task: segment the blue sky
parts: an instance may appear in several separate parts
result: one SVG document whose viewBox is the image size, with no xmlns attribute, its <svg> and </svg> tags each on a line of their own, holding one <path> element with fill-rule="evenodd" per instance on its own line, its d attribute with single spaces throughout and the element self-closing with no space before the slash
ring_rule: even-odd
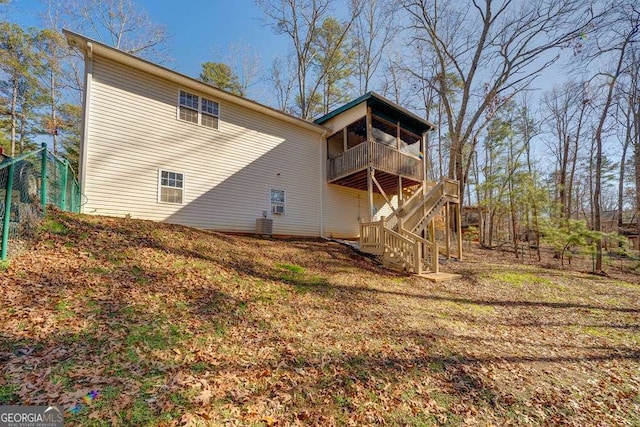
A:
<svg viewBox="0 0 640 427">
<path fill-rule="evenodd" d="M 283 36 L 278 36 L 261 20 L 262 14 L 259 8 L 254 4 L 254 0 L 191 0 L 187 2 L 177 1 L 161 1 L 146 0 L 138 1 L 147 11 L 155 22 L 166 24 L 172 36 L 172 52 L 176 61 L 174 65 L 175 69 L 189 75 L 197 75 L 200 70 L 200 63 L 209 60 L 217 60 L 213 56 L 213 52 L 225 53 L 228 44 L 240 42 L 251 45 L 257 50 L 265 67 L 269 66 L 273 56 L 287 52 L 287 39 Z"/>
<path fill-rule="evenodd" d="M 172 36 L 169 43 L 171 56 L 176 60 L 167 67 L 196 78 L 200 72 L 201 63 L 206 61 L 227 62 L 226 50 L 230 43 L 250 45 L 259 54 L 262 74 L 267 72 L 275 56 L 286 54 L 289 49 L 290 42 L 286 35 L 276 35 L 263 19 L 263 13 L 253 0 L 192 0 L 188 1 L 148 0 L 133 0 L 146 10 L 153 22 L 165 25 Z M 9 19 L 25 26 L 41 26 L 40 15 L 45 8 L 43 0 L 11 0 L 9 7 Z M 546 71 L 544 77 L 536 80 L 532 87 L 548 91 L 555 83 L 566 79 L 558 65 Z M 252 97 L 264 101 L 265 91 L 255 88 L 251 92 Z"/>
<path fill-rule="evenodd" d="M 135 1 L 144 8 L 154 22 L 166 25 L 172 37 L 170 43 L 172 56 L 176 60 L 170 67 L 190 76 L 197 76 L 200 71 L 200 63 L 207 61 L 223 60 L 223 57 L 214 58 L 214 51 L 224 56 L 228 44 L 241 42 L 252 46 L 258 52 L 264 69 L 268 69 L 273 57 L 287 52 L 288 44 L 286 37 L 277 35 L 261 20 L 262 16 L 261 10 L 254 4 L 254 0 L 192 0 L 188 1 L 144 0 Z M 40 0 L 12 0 L 9 11 L 9 19 L 25 26 L 41 26 L 39 16 L 44 7 Z"/>
</svg>

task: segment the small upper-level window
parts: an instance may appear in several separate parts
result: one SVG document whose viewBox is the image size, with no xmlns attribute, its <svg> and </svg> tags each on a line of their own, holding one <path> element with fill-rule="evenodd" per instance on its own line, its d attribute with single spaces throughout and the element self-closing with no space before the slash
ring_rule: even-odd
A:
<svg viewBox="0 0 640 427">
<path fill-rule="evenodd" d="M 201 104 L 201 114 L 202 112 L 201 121 L 202 125 L 216 129 L 218 128 L 219 112 L 219 104 L 211 100 L 202 97 Z"/>
<path fill-rule="evenodd" d="M 198 96 L 184 91 L 180 91 L 179 119 L 187 121 L 194 123 L 198 123 L 198 110 L 199 98 Z"/>
<path fill-rule="evenodd" d="M 219 103 L 209 99 L 203 98 L 188 92 L 180 90 L 178 119 L 216 129 L 219 129 Z"/>
</svg>

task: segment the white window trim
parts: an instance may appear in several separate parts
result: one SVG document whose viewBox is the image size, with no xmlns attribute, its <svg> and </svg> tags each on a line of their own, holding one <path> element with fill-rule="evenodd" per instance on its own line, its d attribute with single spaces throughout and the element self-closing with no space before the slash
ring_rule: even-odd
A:
<svg viewBox="0 0 640 427">
<path fill-rule="evenodd" d="M 157 203 L 161 204 L 170 205 L 185 205 L 186 189 L 186 175 L 184 172 L 176 170 L 169 168 L 159 168 L 157 175 Z M 182 174 L 183 179 L 182 190 L 182 200 L 180 203 L 161 201 L 162 176 L 162 172 L 169 172 Z M 176 187 L 167 187 L 170 188 L 178 188 Z"/>
<path fill-rule="evenodd" d="M 286 216 L 287 209 L 286 205 L 287 203 L 287 199 L 286 190 L 282 189 L 275 188 L 271 188 L 269 192 L 269 197 L 270 213 L 272 216 L 275 215 L 279 217 L 283 217 Z M 283 193 L 283 200 L 282 204 L 283 208 L 283 213 L 276 213 L 273 211 L 274 203 L 271 198 L 271 192 L 273 191 L 282 191 Z"/>
<path fill-rule="evenodd" d="M 220 131 L 222 120 L 222 107 L 220 102 L 214 99 L 197 94 L 188 90 L 182 89 L 178 89 L 177 96 L 176 119 L 181 122 L 190 124 L 200 126 L 204 128 L 213 130 Z M 198 106 L 197 110 L 192 110 L 197 112 L 198 118 L 198 122 L 194 123 L 180 118 L 180 109 L 182 106 L 180 102 L 180 92 L 182 91 L 197 96 L 198 96 Z M 203 113 L 202 109 L 202 99 L 204 98 L 218 104 L 218 115 L 214 116 L 207 113 Z M 218 121 L 218 126 L 217 128 L 206 126 L 202 124 L 202 115 L 204 114 L 208 115 L 212 117 L 217 117 Z M 190 107 L 184 107 L 190 109 Z"/>
</svg>

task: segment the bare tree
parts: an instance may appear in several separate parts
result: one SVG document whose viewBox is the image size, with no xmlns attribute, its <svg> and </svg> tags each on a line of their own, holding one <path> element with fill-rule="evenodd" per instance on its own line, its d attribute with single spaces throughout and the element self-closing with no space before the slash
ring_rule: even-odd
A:
<svg viewBox="0 0 640 427">
<path fill-rule="evenodd" d="M 634 105 L 633 113 L 632 136 L 632 141 L 634 148 L 634 158 L 633 162 L 635 171 L 635 214 L 637 229 L 640 233 L 640 108 L 636 108 L 640 103 L 640 56 L 636 48 L 631 51 L 631 64 L 630 71 L 632 78 L 631 90 L 629 95 L 630 105 Z"/>
<path fill-rule="evenodd" d="M 603 12 L 596 11 L 594 5 L 578 0 L 502 0 L 476 0 L 457 2 L 422 0 L 402 0 L 402 5 L 411 17 L 413 30 L 413 42 L 428 46 L 437 61 L 436 89 L 440 92 L 451 142 L 449 162 L 449 176 L 464 182 L 467 176 L 470 157 L 474 150 L 479 132 L 485 129 L 492 115 L 517 93 L 525 90 L 540 73 L 559 59 L 559 53 L 562 48 L 571 46 L 584 33 L 589 33 Z M 449 84 L 453 75 L 462 87 L 454 92 Z"/>
<path fill-rule="evenodd" d="M 248 96 L 250 87 L 256 83 L 262 71 L 262 64 L 260 56 L 255 48 L 248 44 L 241 41 L 237 41 L 229 44 L 228 49 L 228 64 L 237 76 L 242 96 Z"/>
<path fill-rule="evenodd" d="M 134 55 L 160 63 L 167 63 L 171 61 L 168 44 L 170 36 L 165 26 L 152 21 L 144 9 L 133 0 L 69 0 L 60 5 L 65 25 L 73 30 L 94 38 L 103 43 Z"/>
<path fill-rule="evenodd" d="M 628 51 L 623 79 L 616 89 L 617 93 L 617 110 L 618 122 L 621 127 L 620 138 L 622 145 L 622 151 L 619 172 L 618 201 L 618 227 L 623 227 L 624 193 L 624 186 L 626 178 L 626 170 L 629 165 L 627 161 L 628 150 L 632 149 L 633 158 L 630 163 L 636 171 L 633 178 L 635 182 L 635 196 L 633 203 L 636 207 L 636 215 L 639 219 L 637 224 L 640 231 L 640 113 L 640 77 L 640 57 L 637 46 L 631 45 Z"/>
<path fill-rule="evenodd" d="M 622 149 L 619 166 L 617 211 L 616 215 L 618 228 L 621 229 L 624 224 L 623 218 L 625 201 L 624 199 L 626 174 L 626 168 L 629 166 L 627 160 L 628 153 L 634 139 L 634 110 L 636 110 L 633 97 L 629 95 L 637 90 L 634 86 L 637 79 L 632 77 L 629 81 L 625 81 L 623 85 L 617 85 L 615 98 L 616 112 L 614 113 L 617 123 L 620 127 L 620 132 L 618 132 L 618 137 Z M 621 87 L 626 85 L 629 84 L 629 88 Z"/>
<path fill-rule="evenodd" d="M 593 54 L 588 56 L 590 62 L 597 60 L 601 62 L 603 71 L 599 72 L 596 77 L 602 79 L 605 92 L 603 102 L 599 109 L 599 116 L 595 132 L 595 142 L 596 146 L 595 159 L 595 179 L 593 196 L 594 218 L 594 228 L 597 232 L 602 230 L 601 214 L 603 159 L 603 143 L 605 128 L 614 99 L 616 85 L 626 68 L 625 59 L 632 44 L 637 41 L 640 34 L 640 10 L 634 2 L 623 5 L 617 10 L 618 14 L 599 39 Z M 596 243 L 596 257 L 595 272 L 602 272 L 602 253 L 603 243 L 599 238 Z"/>
<path fill-rule="evenodd" d="M 261 59 L 256 49 L 249 44 L 245 43 L 241 40 L 228 44 L 226 51 L 224 53 L 220 45 L 214 45 L 211 49 L 212 63 L 220 64 L 224 67 L 228 67 L 228 74 L 233 76 L 234 83 L 232 92 L 244 97 L 249 97 L 249 88 L 256 83 L 261 73 Z"/>
<path fill-rule="evenodd" d="M 555 137 L 554 142 L 548 142 L 547 145 L 556 160 L 556 195 L 561 218 L 570 219 L 572 211 L 572 188 L 578 156 L 578 150 L 580 143 L 589 100 L 585 83 L 569 81 L 562 86 L 554 89 L 543 97 L 542 103 L 548 113 L 544 121 L 550 129 L 550 133 Z"/>
<path fill-rule="evenodd" d="M 397 34 L 399 27 L 396 20 L 396 4 L 388 0 L 370 0 L 364 4 L 362 12 L 357 19 L 355 25 L 355 40 L 358 57 L 358 70 L 357 74 L 360 94 L 370 91 L 372 81 L 383 59 L 386 49 Z"/>
<path fill-rule="evenodd" d="M 318 91 L 327 71 L 326 69 L 318 73 L 314 73 L 314 44 L 317 39 L 324 20 L 330 16 L 333 0 L 256 0 L 263 10 L 268 21 L 276 33 L 288 35 L 292 43 L 295 60 L 296 72 L 295 70 L 297 88 L 296 99 L 300 117 L 310 119 L 313 112 L 313 105 L 318 99 Z M 337 42 L 333 52 L 326 52 L 327 62 L 332 62 L 331 57 L 337 54 L 342 45 L 342 41 L 346 40 L 361 9 L 360 0 L 349 0 L 349 15 L 341 27 L 341 32 L 336 36 Z"/>
<path fill-rule="evenodd" d="M 295 87 L 294 75 L 295 76 L 293 61 L 290 56 L 274 57 L 271 67 L 270 78 L 269 78 L 272 83 L 275 96 L 276 105 L 279 110 L 289 113 L 291 113 L 290 106 L 292 102 L 293 94 Z"/>
</svg>

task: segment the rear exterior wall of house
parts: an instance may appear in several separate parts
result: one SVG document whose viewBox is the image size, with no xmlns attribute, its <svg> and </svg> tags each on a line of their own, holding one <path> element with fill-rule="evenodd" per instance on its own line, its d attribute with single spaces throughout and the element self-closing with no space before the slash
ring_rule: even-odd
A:
<svg viewBox="0 0 640 427">
<path fill-rule="evenodd" d="M 320 236 L 320 213 L 322 192 L 327 186 L 324 181 L 321 159 L 324 154 L 321 133 L 291 124 L 229 102 L 220 101 L 210 94 L 198 92 L 103 57 L 94 56 L 86 148 L 85 213 L 141 218 L 232 232 L 254 232 L 256 218 L 262 217 L 265 211 L 274 218 L 274 234 Z M 218 104 L 218 129 L 180 119 L 179 102 L 181 90 Z M 284 214 L 272 214 L 275 193 L 275 200 L 284 195 Z M 336 226 L 351 235 L 357 228 Z M 350 206 L 350 195 L 342 194 L 341 198 Z M 328 223 L 341 222 L 342 213 Z M 342 210 L 342 205 L 338 203 L 330 209 Z"/>
</svg>

